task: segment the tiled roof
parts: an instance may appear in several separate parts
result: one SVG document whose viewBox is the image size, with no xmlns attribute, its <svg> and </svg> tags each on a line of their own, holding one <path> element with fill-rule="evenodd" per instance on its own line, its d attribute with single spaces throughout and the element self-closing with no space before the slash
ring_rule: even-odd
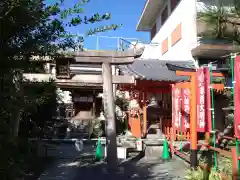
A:
<svg viewBox="0 0 240 180">
<path fill-rule="evenodd" d="M 122 74 L 126 75 L 130 75 L 135 77 L 137 79 L 151 80 L 158 81 L 168 81 L 173 82 L 186 81 L 190 79 L 187 77 L 183 77 L 177 76 L 175 72 L 168 69 L 167 64 L 166 66 L 167 63 L 185 68 L 195 68 L 193 61 L 173 61 L 167 60 L 147 59 L 138 59 L 140 60 L 135 60 L 133 64 L 129 65 L 124 65 L 118 66 Z"/>
</svg>

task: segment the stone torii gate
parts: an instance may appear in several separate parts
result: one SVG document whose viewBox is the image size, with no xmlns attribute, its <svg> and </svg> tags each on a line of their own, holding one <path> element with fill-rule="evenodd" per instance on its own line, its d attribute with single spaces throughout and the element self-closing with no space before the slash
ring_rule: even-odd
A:
<svg viewBox="0 0 240 180">
<path fill-rule="evenodd" d="M 107 163 L 109 166 L 109 168 L 113 168 L 117 167 L 117 150 L 116 133 L 115 106 L 113 90 L 113 84 L 134 84 L 135 80 L 133 76 L 120 76 L 112 75 L 111 65 L 121 65 L 132 64 L 135 58 L 139 57 L 142 53 L 144 49 L 134 50 L 136 49 L 132 49 L 125 51 L 89 51 L 77 52 L 70 58 L 59 58 L 57 61 L 57 84 L 66 83 L 72 83 L 76 86 L 81 83 L 99 84 L 103 84 L 103 100 L 105 116 L 107 124 L 106 126 L 107 142 Z M 70 64 L 97 64 L 102 65 L 102 75 L 76 75 L 74 78 L 70 73 Z"/>
</svg>

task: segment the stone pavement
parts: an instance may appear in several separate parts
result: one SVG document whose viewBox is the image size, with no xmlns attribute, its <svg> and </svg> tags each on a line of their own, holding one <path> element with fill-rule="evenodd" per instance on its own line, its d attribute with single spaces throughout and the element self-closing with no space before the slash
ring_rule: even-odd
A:
<svg viewBox="0 0 240 180">
<path fill-rule="evenodd" d="M 119 167 L 118 171 L 112 174 L 108 173 L 107 169 L 107 165 L 104 163 L 93 163 L 92 158 L 93 153 L 94 155 L 94 148 L 91 146 L 85 147 L 85 151 L 81 155 L 75 150 L 74 145 L 69 144 L 65 144 L 60 146 L 58 151 L 53 153 L 58 156 L 58 160 L 48 168 L 46 170 L 39 178 L 38 180 L 123 180 L 127 179 L 140 180 L 175 180 L 183 180 L 184 178 L 187 167 L 183 162 L 177 159 L 174 159 L 169 162 L 162 162 L 161 158 L 157 157 L 149 158 L 135 159 L 122 163 Z"/>
<path fill-rule="evenodd" d="M 159 158 L 147 159 L 143 158 L 137 162 L 133 161 L 127 162 L 119 166 L 119 168 L 118 172 L 112 174 L 107 172 L 107 168 L 106 164 L 101 164 L 89 167 L 80 168 L 77 173 L 74 179 L 75 180 L 96 180 L 94 179 L 101 180 L 137 180 L 183 180 L 185 175 L 186 168 L 184 164 L 178 160 L 174 160 L 169 162 L 162 162 Z"/>
<path fill-rule="evenodd" d="M 75 145 L 73 143 L 69 144 L 64 144 L 63 142 L 56 150 L 52 150 L 48 151 L 48 156 L 56 157 L 57 160 L 48 167 L 47 168 L 44 172 L 38 179 L 39 180 L 70 180 L 75 178 L 75 173 L 79 170 L 80 162 L 78 158 L 82 156 L 86 157 L 90 157 L 92 159 L 94 156 L 94 147 L 91 145 L 87 147 L 84 147 L 84 151 L 80 153 L 76 151 Z"/>
</svg>

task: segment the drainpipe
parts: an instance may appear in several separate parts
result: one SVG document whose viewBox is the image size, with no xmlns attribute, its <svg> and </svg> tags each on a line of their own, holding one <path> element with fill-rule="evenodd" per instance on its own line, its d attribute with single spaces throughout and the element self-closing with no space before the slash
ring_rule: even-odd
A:
<svg viewBox="0 0 240 180">
<path fill-rule="evenodd" d="M 168 18 L 171 14 L 171 0 L 169 0 L 167 1 L 168 13 Z"/>
</svg>

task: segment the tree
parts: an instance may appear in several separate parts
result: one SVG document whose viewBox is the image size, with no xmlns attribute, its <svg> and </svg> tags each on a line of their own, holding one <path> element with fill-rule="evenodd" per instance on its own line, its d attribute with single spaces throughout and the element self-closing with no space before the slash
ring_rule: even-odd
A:
<svg viewBox="0 0 240 180">
<path fill-rule="evenodd" d="M 45 56 L 50 56 L 54 57 L 59 55 L 59 50 L 78 49 L 82 49 L 83 38 L 72 34 L 66 31 L 67 26 L 75 26 L 86 24 L 91 24 L 111 19 L 110 13 L 101 14 L 96 13 L 89 17 L 84 14 L 83 6 L 87 3 L 89 3 L 89 0 L 84 0 L 80 1 L 71 8 L 65 9 L 62 6 L 65 0 L 60 0 L 54 4 L 47 6 L 44 0 L 4 0 L 0 5 L 0 24 L 2 29 L 1 32 L 1 76 L 0 87 L 1 85 L 0 101 L 5 105 L 1 107 L 0 114 L 1 122 L 8 126 L 11 124 L 11 128 L 4 128 L 10 135 L 11 133 L 17 136 L 18 130 L 19 119 L 21 115 L 21 102 L 23 102 L 23 92 L 21 87 L 22 77 L 22 72 L 29 68 L 28 62 L 32 55 Z M 115 30 L 121 26 L 113 24 L 112 25 L 91 29 L 87 33 L 88 35 L 109 30 Z"/>
<path fill-rule="evenodd" d="M 60 0 L 55 4 L 47 6 L 44 0 L 4 0 L 0 2 L 0 25 L 1 29 L 0 34 L 0 100 L 1 104 L 0 109 L 0 157 L 1 161 L 0 166 L 1 171 L 0 174 L 1 179 L 16 179 L 18 175 L 16 171 L 22 168 L 22 163 L 26 158 L 21 154 L 22 147 L 27 148 L 22 143 L 18 145 L 18 135 L 20 120 L 30 122 L 30 116 L 35 118 L 38 114 L 34 110 L 38 111 L 42 107 L 46 105 L 45 102 L 50 102 L 52 97 L 48 92 L 48 88 L 42 86 L 40 92 L 37 87 L 32 90 L 26 90 L 26 84 L 23 83 L 23 78 L 22 73 L 32 67 L 32 64 L 28 62 L 33 55 L 40 56 L 48 56 L 52 57 L 59 56 L 59 50 L 78 49 L 82 49 L 83 38 L 72 34 L 66 31 L 66 26 L 72 26 L 76 27 L 80 25 L 97 23 L 97 22 L 110 20 L 111 16 L 109 13 L 101 14 L 96 13 L 89 17 L 84 15 L 83 6 L 90 0 L 83 0 L 73 6 L 72 8 L 64 9 L 63 4 L 65 0 Z M 120 26 L 113 24 L 112 25 L 91 29 L 86 33 L 89 35 L 99 32 L 118 29 Z M 39 124 L 40 128 L 45 125 Z M 44 96 L 43 100 L 40 95 Z M 37 120 L 34 122 L 41 122 Z"/>
<path fill-rule="evenodd" d="M 240 1 L 238 0 L 234 0 L 233 3 L 227 2 L 223 4 L 219 4 L 216 6 L 208 5 L 204 6 L 202 11 L 198 13 L 198 19 L 206 24 L 208 28 L 208 30 L 203 32 L 200 36 L 204 37 L 203 38 L 223 40 L 228 40 L 234 43 L 239 44 L 240 44 L 240 20 L 239 22 L 240 14 Z"/>
</svg>

